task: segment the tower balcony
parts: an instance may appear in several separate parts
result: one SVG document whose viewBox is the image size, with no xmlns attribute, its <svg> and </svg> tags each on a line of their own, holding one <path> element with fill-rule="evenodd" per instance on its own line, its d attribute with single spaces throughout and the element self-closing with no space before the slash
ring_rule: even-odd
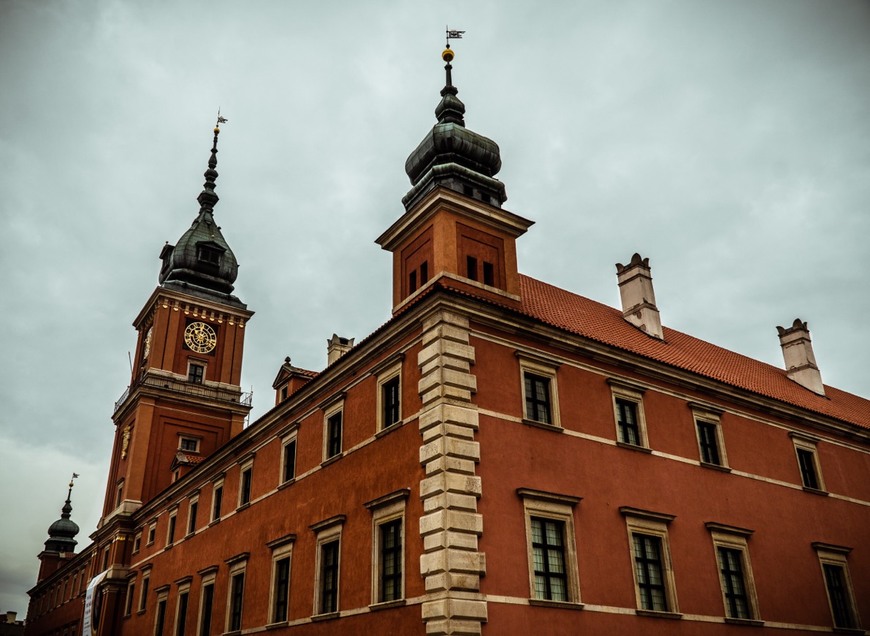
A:
<svg viewBox="0 0 870 636">
<path fill-rule="evenodd" d="M 252 408 L 252 392 L 242 392 L 240 387 L 226 384 L 206 381 L 199 383 L 189 381 L 187 377 L 154 369 L 149 369 L 141 375 L 134 383 L 127 387 L 119 398 L 114 404 L 113 414 L 117 414 L 127 404 L 134 393 L 141 392 L 166 395 L 167 393 L 182 396 L 195 398 L 223 405 L 237 405 L 248 411 Z"/>
</svg>

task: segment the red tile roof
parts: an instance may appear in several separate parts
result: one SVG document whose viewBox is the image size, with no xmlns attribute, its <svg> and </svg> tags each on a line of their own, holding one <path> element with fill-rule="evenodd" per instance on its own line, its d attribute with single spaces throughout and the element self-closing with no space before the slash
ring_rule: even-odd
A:
<svg viewBox="0 0 870 636">
<path fill-rule="evenodd" d="M 784 370 L 722 348 L 672 329 L 664 328 L 664 342 L 649 336 L 626 321 L 621 311 L 521 274 L 522 312 L 545 323 L 596 341 L 681 369 L 802 408 L 870 429 L 870 400 L 825 385 L 826 397 L 820 396 L 789 379 Z"/>
</svg>

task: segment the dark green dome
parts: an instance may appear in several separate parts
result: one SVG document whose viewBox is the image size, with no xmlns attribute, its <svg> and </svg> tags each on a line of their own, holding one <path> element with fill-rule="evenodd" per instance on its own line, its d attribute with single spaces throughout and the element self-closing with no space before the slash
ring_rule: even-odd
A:
<svg viewBox="0 0 870 636">
<path fill-rule="evenodd" d="M 407 159 L 404 167 L 413 187 L 402 200 L 408 210 L 428 192 L 438 186 L 446 187 L 498 207 L 507 199 L 504 184 L 493 177 L 501 170 L 500 150 L 496 142 L 465 127 L 464 117 L 465 107 L 457 95 L 458 91 L 452 84 L 451 71 L 452 67 L 449 61 L 446 65 L 447 81 L 441 92 L 442 98 L 435 110 L 437 122 Z"/>
<path fill-rule="evenodd" d="M 215 128 L 214 141 L 208 166 L 204 174 L 206 179 L 203 190 L 198 197 L 200 212 L 190 227 L 180 238 L 175 245 L 166 244 L 159 256 L 163 262 L 158 281 L 166 287 L 172 287 L 199 295 L 215 296 L 238 303 L 238 299 L 231 295 L 238 272 L 238 262 L 215 221 L 213 215 L 214 207 L 219 198 L 215 191 L 215 182 L 218 175 L 216 168 L 217 143 L 219 128 Z"/>
<path fill-rule="evenodd" d="M 49 537 L 44 544 L 47 551 L 60 552 L 74 552 L 77 542 L 74 538 L 80 530 L 78 525 L 69 518 L 72 510 L 71 501 L 69 495 L 62 509 L 61 518 L 52 523 L 48 530 Z"/>
</svg>

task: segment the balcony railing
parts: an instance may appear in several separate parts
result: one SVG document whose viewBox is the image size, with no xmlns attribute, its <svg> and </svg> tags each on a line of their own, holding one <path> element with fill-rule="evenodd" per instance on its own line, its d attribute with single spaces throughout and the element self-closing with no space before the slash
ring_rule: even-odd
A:
<svg viewBox="0 0 870 636">
<path fill-rule="evenodd" d="M 237 403 L 244 406 L 251 407 L 252 403 L 253 392 L 240 392 L 229 389 L 177 380 L 173 378 L 150 375 L 143 375 L 133 386 L 128 386 L 114 405 L 115 412 L 128 398 L 132 388 L 144 386 L 167 389 L 174 392 L 216 401 Z"/>
</svg>

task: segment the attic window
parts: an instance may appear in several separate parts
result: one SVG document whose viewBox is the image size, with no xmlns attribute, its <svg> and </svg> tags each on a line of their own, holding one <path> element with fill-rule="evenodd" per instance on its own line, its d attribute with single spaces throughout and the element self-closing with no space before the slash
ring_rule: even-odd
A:
<svg viewBox="0 0 870 636">
<path fill-rule="evenodd" d="M 219 266 L 221 262 L 222 251 L 211 246 L 205 245 L 197 245 L 197 260 L 201 263 L 212 265 Z"/>
<path fill-rule="evenodd" d="M 494 268 L 493 263 L 483 261 L 483 281 L 485 285 L 492 286 L 494 285 Z"/>
<path fill-rule="evenodd" d="M 477 259 L 472 256 L 467 256 L 467 278 L 468 278 L 474 281 L 478 281 L 478 274 Z"/>
</svg>

